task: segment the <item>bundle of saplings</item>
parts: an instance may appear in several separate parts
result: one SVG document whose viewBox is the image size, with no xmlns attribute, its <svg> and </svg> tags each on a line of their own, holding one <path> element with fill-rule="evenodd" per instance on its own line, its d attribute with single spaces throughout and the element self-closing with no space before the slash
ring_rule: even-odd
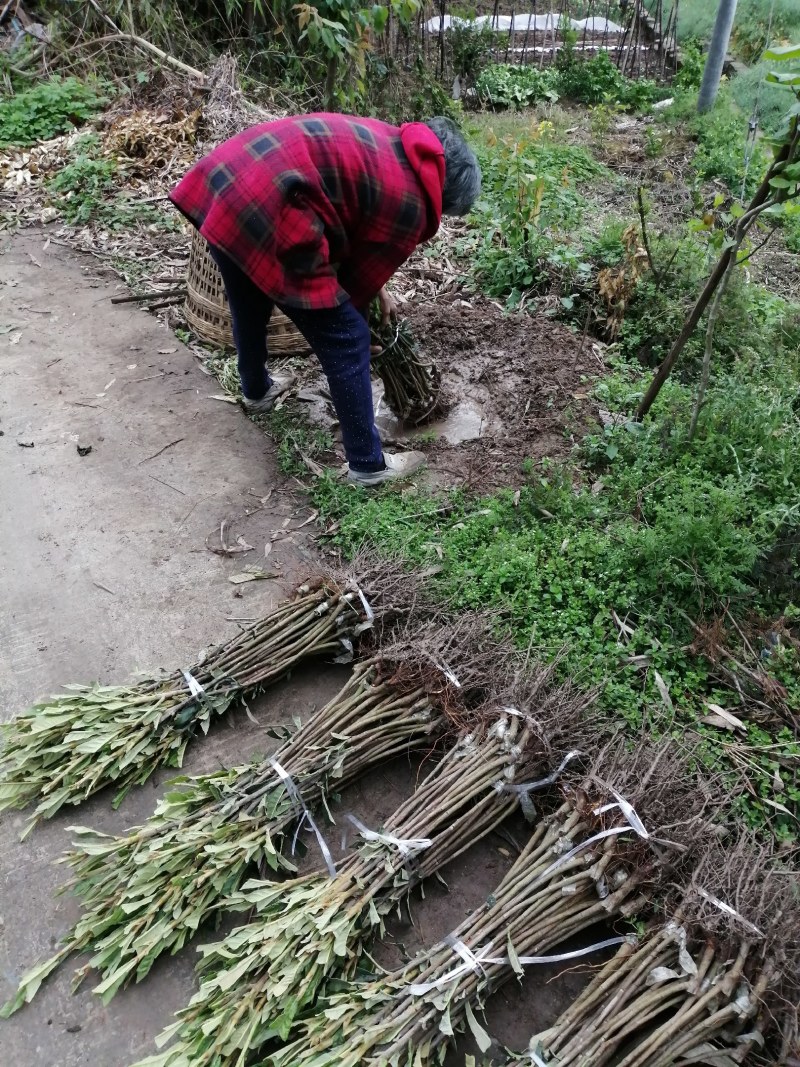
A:
<svg viewBox="0 0 800 1067">
<path fill-rule="evenodd" d="M 32 999 L 44 979 L 74 952 L 90 952 L 89 962 L 76 974 L 76 986 L 93 969 L 102 977 L 95 990 L 106 1002 L 126 983 L 144 978 L 160 954 L 179 950 L 204 921 L 217 918 L 224 903 L 255 872 L 293 873 L 292 850 L 284 848 L 284 838 L 295 836 L 300 822 L 317 826 L 311 810 L 324 808 L 326 796 L 387 759 L 432 744 L 435 737 L 463 722 L 470 708 L 485 701 L 487 678 L 507 676 L 507 647 L 490 638 L 484 620 L 467 615 L 451 625 L 440 619 L 426 620 L 427 607 L 422 606 L 396 629 L 386 631 L 384 650 L 356 667 L 341 692 L 311 718 L 272 755 L 254 758 L 249 764 L 172 782 L 151 818 L 119 836 L 75 826 L 73 851 L 64 858 L 74 872 L 70 887 L 85 909 L 56 954 L 23 976 L 16 995 L 1 1011 L 7 1016 Z"/>
<path fill-rule="evenodd" d="M 370 937 L 382 931 L 384 917 L 406 897 L 413 886 L 439 870 L 496 827 L 519 806 L 520 797 L 551 784 L 553 760 L 569 765 L 559 748 L 566 738 L 575 736 L 586 699 L 569 688 L 547 688 L 547 670 L 530 679 L 524 701 L 517 684 L 517 706 L 489 707 L 469 715 L 449 748 L 406 801 L 377 829 L 353 820 L 364 842 L 341 866 L 333 881 L 322 871 L 278 885 L 252 881 L 228 903 L 255 916 L 220 943 L 202 948 L 200 991 L 158 1042 L 176 1041 L 172 1047 L 146 1064 L 231 1065 L 246 1061 L 249 1054 L 275 1039 L 285 1040 L 298 1016 L 311 1012 L 328 982 L 352 978 L 362 959 L 363 948 Z"/>
<path fill-rule="evenodd" d="M 788 1064 L 797 1038 L 797 999 L 800 976 L 800 897 L 790 889 L 796 878 L 781 857 L 769 853 L 746 834 L 733 844 L 710 843 L 702 856 L 686 891 L 674 894 L 678 901 L 665 917 L 654 918 L 638 941 L 623 945 L 551 1027 L 531 1039 L 529 1051 L 507 1060 L 514 1067 L 533 1064 L 549 1067 L 673 1067 L 699 1063 L 725 1067 L 750 1062 L 751 1054 L 763 1053 L 765 1063 Z"/>
<path fill-rule="evenodd" d="M 691 856 L 707 829 L 708 801 L 699 794 L 690 767 L 675 745 L 663 744 L 658 751 L 646 744 L 632 754 L 622 744 L 604 753 L 589 776 L 570 776 L 566 767 L 563 780 L 550 789 L 550 814 L 534 814 L 535 830 L 512 867 L 484 905 L 472 913 L 448 937 L 401 968 L 370 980 L 340 981 L 293 1025 L 287 1045 L 275 1043 L 253 1061 L 267 1067 L 402 1067 L 430 1067 L 441 1062 L 456 1030 L 467 1024 L 485 1049 L 490 1041 L 475 1015 L 486 995 L 526 967 L 555 958 L 571 958 L 624 940 L 630 927 L 623 919 L 640 911 L 651 894 L 670 881 Z M 559 953 L 557 948 L 600 923 L 619 927 L 620 932 L 588 946 Z M 194 1046 L 179 1063 L 236 1063 L 217 1050 L 218 1059 L 200 1059 Z M 171 1062 L 161 1056 L 144 1062 L 150 1067 Z M 261 980 L 266 984 L 279 978 L 268 969 Z M 213 1038 L 216 1025 L 209 1018 L 205 1032 Z M 519 796 L 512 783 L 500 791 Z M 345 977 L 349 968 L 346 962 L 338 968 Z"/>
<path fill-rule="evenodd" d="M 413 425 L 417 425 L 438 415 L 444 414 L 447 408 L 440 373 L 434 363 L 422 355 L 407 320 L 400 320 L 385 327 L 375 322 L 372 329 L 374 345 L 381 350 L 372 357 L 372 368 L 384 385 L 384 400 L 394 415 L 403 422 Z"/>
<path fill-rule="evenodd" d="M 123 686 L 65 685 L 66 693 L 37 704 L 0 727 L 0 810 L 37 804 L 26 833 L 42 818 L 53 816 L 63 805 L 76 805 L 106 786 L 115 785 L 117 804 L 132 786 L 144 783 L 160 767 L 180 767 L 188 743 L 200 733 L 206 733 L 213 718 L 226 713 L 241 697 L 257 692 L 288 673 L 299 662 L 313 656 L 339 655 L 351 648 L 353 639 L 371 623 L 372 612 L 360 589 L 329 579 L 320 579 L 301 587 L 295 596 L 227 642 L 209 650 L 192 666 Z"/>
</svg>

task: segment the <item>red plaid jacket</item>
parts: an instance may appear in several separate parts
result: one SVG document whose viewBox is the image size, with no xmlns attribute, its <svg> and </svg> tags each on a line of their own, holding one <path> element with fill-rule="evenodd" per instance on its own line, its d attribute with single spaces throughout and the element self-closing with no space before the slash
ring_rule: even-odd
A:
<svg viewBox="0 0 800 1067">
<path fill-rule="evenodd" d="M 336 307 L 350 297 L 356 306 L 364 308 L 418 244 L 435 234 L 440 222 L 445 166 L 442 146 L 431 130 L 419 122 L 397 127 L 373 120 L 335 114 L 314 114 L 257 125 L 222 143 L 192 168 L 169 197 L 211 244 L 218 246 L 277 304 L 309 309 Z"/>
</svg>

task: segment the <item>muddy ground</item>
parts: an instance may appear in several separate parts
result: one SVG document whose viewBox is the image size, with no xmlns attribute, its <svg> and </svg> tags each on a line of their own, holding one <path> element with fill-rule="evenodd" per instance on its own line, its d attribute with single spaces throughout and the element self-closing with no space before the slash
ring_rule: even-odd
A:
<svg viewBox="0 0 800 1067">
<path fill-rule="evenodd" d="M 6 240 L 0 260 L 0 352 L 0 704 L 5 719 L 68 681 L 120 682 L 140 670 L 185 665 L 202 647 L 235 634 L 238 622 L 260 617 L 315 569 L 316 559 L 308 505 L 277 471 L 274 445 L 234 406 L 209 398 L 219 390 L 199 369 L 195 359 L 156 319 L 128 305 L 111 306 L 120 284 L 86 260 L 30 231 Z M 552 341 L 533 331 L 520 339 L 515 320 L 456 305 L 416 313 L 443 354 L 453 347 L 449 372 L 485 402 L 487 431 L 462 449 L 437 442 L 432 462 L 464 472 L 470 447 L 497 472 L 505 449 L 513 461 L 569 445 L 563 433 L 593 359 L 557 327 L 568 357 L 560 369 Z M 153 1038 L 192 993 L 192 946 L 173 959 L 160 961 L 145 983 L 122 992 L 104 1009 L 85 986 L 71 996 L 69 966 L 42 988 L 32 1005 L 0 1025 L 3 1061 L 16 1067 L 122 1067 L 154 1051 Z M 66 873 L 53 863 L 69 844 L 68 826 L 82 822 L 113 833 L 147 817 L 166 778 L 163 774 L 111 811 L 108 795 L 61 814 L 20 844 L 24 813 L 0 815 L 0 1000 L 12 994 L 22 973 L 48 954 L 79 913 L 74 899 L 54 896 Z M 512 837 L 493 835 L 443 872 L 449 889 L 434 884 L 413 906 L 413 923 L 393 924 L 380 955 L 388 965 L 441 937 L 490 894 L 524 835 L 524 826 L 511 826 Z M 257 725 L 237 713 L 189 751 L 186 768 L 191 774 L 238 762 L 274 746 L 263 727 L 312 714 L 342 685 L 347 669 L 314 663 L 253 703 Z M 583 965 L 559 977 L 543 968 L 491 998 L 487 1014 L 490 1031 L 503 1042 L 522 1049 L 530 1033 L 546 1026 L 587 975 Z M 401 762 L 372 773 L 342 798 L 342 806 L 377 824 L 413 786 L 415 767 Z M 226 559 L 208 550 L 225 519 L 255 547 L 250 556 Z M 260 557 L 278 532 L 269 563 L 279 578 L 233 586 L 229 576 Z M 463 1064 L 461 1050 L 447 1062 Z"/>
<path fill-rule="evenodd" d="M 405 305 L 402 313 L 407 319 L 420 353 L 439 368 L 446 413 L 414 426 L 400 423 L 387 408 L 380 380 L 373 383 L 377 425 L 387 448 L 418 448 L 427 454 L 431 471 L 421 481 L 429 486 L 463 488 L 476 493 L 487 493 L 499 487 L 521 485 L 529 462 L 535 463 L 545 457 L 564 460 L 590 427 L 598 424 L 598 406 L 592 396 L 593 382 L 604 370 L 602 347 L 590 337 L 582 337 L 544 315 L 515 314 L 480 296 L 449 294 L 432 303 Z M 325 380 L 313 356 L 294 361 L 301 377 L 296 394 L 286 402 L 317 425 L 331 431 L 339 445 L 334 410 L 327 397 Z M 340 446 L 335 458 L 344 460 Z"/>
<path fill-rule="evenodd" d="M 408 317 L 421 350 L 438 365 L 453 406 L 438 433 L 436 425 L 430 428 L 437 436 L 430 448 L 432 466 L 462 481 L 470 490 L 483 491 L 502 485 L 519 485 L 525 461 L 565 458 L 596 417 L 597 405 L 591 398 L 592 382 L 603 370 L 602 356 L 591 338 L 582 338 L 546 316 L 506 313 L 493 302 L 480 297 L 456 298 L 411 310 Z M 466 408 L 477 413 L 480 422 L 472 439 L 453 440 L 448 433 L 448 424 Z"/>
</svg>

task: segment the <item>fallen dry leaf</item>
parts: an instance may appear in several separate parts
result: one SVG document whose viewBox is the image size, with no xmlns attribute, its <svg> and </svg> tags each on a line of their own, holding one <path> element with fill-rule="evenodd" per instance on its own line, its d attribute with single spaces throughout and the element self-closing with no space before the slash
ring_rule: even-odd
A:
<svg viewBox="0 0 800 1067">
<path fill-rule="evenodd" d="M 229 577 L 229 582 L 237 585 L 252 581 L 278 578 L 281 574 L 274 572 L 268 572 L 256 566 L 250 566 L 243 571 Z"/>
<path fill-rule="evenodd" d="M 732 731 L 737 730 L 746 731 L 746 724 L 739 718 L 717 704 L 708 702 L 705 704 L 712 714 L 703 717 L 699 720 L 705 724 L 721 728 Z"/>
</svg>

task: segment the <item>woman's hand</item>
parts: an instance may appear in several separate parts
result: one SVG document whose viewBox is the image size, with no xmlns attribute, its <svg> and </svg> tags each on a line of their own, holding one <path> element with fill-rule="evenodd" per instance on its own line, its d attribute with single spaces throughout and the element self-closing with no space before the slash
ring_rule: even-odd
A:
<svg viewBox="0 0 800 1067">
<path fill-rule="evenodd" d="M 384 328 L 397 319 L 397 305 L 384 286 L 378 293 L 378 298 L 381 316 L 381 324 Z"/>
</svg>

